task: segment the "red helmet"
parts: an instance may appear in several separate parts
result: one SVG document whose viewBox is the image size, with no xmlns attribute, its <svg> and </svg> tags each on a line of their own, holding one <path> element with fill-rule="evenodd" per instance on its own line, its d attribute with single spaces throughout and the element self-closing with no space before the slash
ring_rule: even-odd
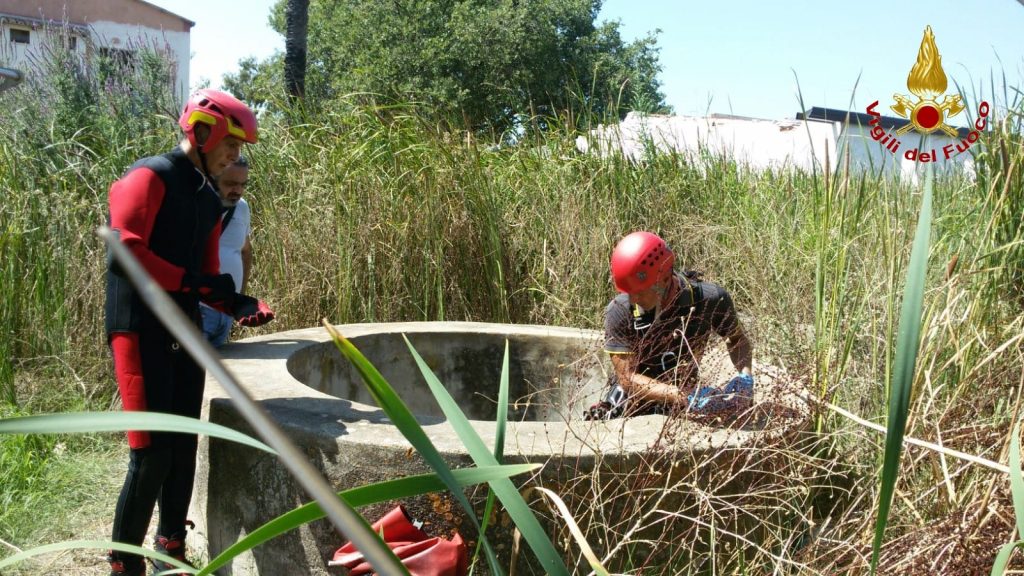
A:
<svg viewBox="0 0 1024 576">
<path fill-rule="evenodd" d="M 611 257 L 611 271 L 615 287 L 622 293 L 633 294 L 644 291 L 659 281 L 671 275 L 675 258 L 674 254 L 662 238 L 650 232 L 638 231 L 625 236 L 616 246 Z"/>
<path fill-rule="evenodd" d="M 205 143 L 198 149 L 202 152 L 208 153 L 227 136 L 234 136 L 245 142 L 257 143 L 257 120 L 252 111 L 244 104 L 233 96 L 223 91 L 204 89 L 198 91 L 190 97 L 179 119 L 179 124 L 193 147 L 199 146 L 196 140 L 194 130 L 196 123 L 202 123 L 210 126 L 211 132 Z"/>
</svg>

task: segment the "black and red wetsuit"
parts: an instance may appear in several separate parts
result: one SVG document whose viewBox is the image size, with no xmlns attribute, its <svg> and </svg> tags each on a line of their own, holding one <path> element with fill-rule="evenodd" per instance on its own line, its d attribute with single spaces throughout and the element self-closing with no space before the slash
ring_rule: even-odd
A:
<svg viewBox="0 0 1024 576">
<path fill-rule="evenodd" d="M 140 160 L 112 185 L 109 193 L 110 225 L 147 271 L 192 320 L 199 324 L 199 296 L 181 291 L 184 275 L 218 274 L 221 203 L 213 187 L 179 147 L 169 153 Z M 145 305 L 128 280 L 114 269 L 107 271 L 106 330 L 112 350 L 118 386 L 125 410 L 160 412 L 199 418 L 204 386 L 205 373 Z M 127 475 L 116 508 L 112 540 L 141 546 L 158 498 L 160 511 L 159 535 L 183 534 L 194 481 L 197 439 L 193 434 L 134 431 L 127 433 L 131 452 Z M 131 562 L 142 562 L 136 556 L 120 555 Z"/>
</svg>

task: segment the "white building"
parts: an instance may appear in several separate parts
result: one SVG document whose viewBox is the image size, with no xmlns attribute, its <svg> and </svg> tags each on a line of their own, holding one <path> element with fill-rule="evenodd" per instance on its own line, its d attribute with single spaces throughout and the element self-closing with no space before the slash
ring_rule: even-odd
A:
<svg viewBox="0 0 1024 576">
<path fill-rule="evenodd" d="M 169 55 L 175 66 L 175 83 L 180 104 L 186 99 L 189 89 L 190 32 L 194 22 L 141 0 L 0 0 L 0 64 L 19 69 L 27 75 L 39 68 L 32 61 L 45 56 L 45 46 L 54 41 L 65 43 L 68 48 L 88 58 L 95 51 L 123 62 L 131 62 L 140 46 L 150 47 Z M 59 34 L 61 38 L 52 38 L 53 34 Z"/>
<path fill-rule="evenodd" d="M 966 128 L 956 128 L 958 137 L 954 138 L 938 131 L 928 135 L 922 151 L 922 135 L 913 129 L 893 140 L 879 142 L 871 137 L 873 115 L 814 107 L 805 114 L 798 114 L 797 119 L 769 120 L 718 114 L 705 117 L 645 115 L 632 112 L 618 125 L 600 126 L 588 135 L 577 137 L 577 149 L 603 155 L 618 153 L 638 162 L 650 151 L 675 152 L 694 158 L 704 154 L 729 156 L 754 169 L 794 167 L 809 171 L 814 167 L 821 171 L 827 165 L 831 171 L 848 156 L 852 172 L 900 176 L 916 182 L 922 162 L 920 158 L 908 160 L 907 153 L 912 150 L 929 154 L 934 150 L 937 157 L 930 158 L 939 172 L 962 170 L 973 174 L 972 146 L 966 151 L 957 153 L 957 145 L 963 146 L 970 133 Z M 910 121 L 881 115 L 876 122 L 891 137 Z M 943 146 L 949 146 L 950 158 L 945 157 Z"/>
</svg>

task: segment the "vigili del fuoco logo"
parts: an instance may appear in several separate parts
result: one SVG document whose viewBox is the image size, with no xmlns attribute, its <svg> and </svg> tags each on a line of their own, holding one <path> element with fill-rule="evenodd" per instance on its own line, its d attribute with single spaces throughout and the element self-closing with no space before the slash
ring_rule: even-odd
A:
<svg viewBox="0 0 1024 576">
<path fill-rule="evenodd" d="M 909 119 L 910 123 L 891 133 L 881 127 L 881 113 L 875 110 L 879 104 L 877 100 L 867 107 L 866 112 L 872 116 L 870 136 L 892 154 L 899 154 L 901 145 L 900 138 L 912 129 L 924 135 L 939 131 L 953 138 L 953 142 L 941 147 L 941 158 L 947 160 L 966 151 L 979 139 L 981 131 L 985 128 L 990 110 L 989 104 L 983 100 L 979 105 L 977 119 L 967 137 L 960 139 L 958 130 L 945 121 L 959 115 L 965 108 L 960 96 L 945 94 L 947 87 L 947 78 L 941 64 L 941 59 L 931 27 L 926 26 L 917 59 L 908 76 L 907 87 L 913 97 L 898 93 L 893 95 L 895 103 L 889 107 L 901 117 Z M 905 159 L 924 163 L 937 161 L 940 157 L 934 148 L 928 151 L 917 148 L 909 148 L 903 154 Z"/>
</svg>

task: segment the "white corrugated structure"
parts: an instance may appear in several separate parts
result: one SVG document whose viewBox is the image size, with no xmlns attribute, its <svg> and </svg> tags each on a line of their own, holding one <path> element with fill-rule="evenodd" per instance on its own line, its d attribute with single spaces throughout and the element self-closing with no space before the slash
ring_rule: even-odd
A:
<svg viewBox="0 0 1024 576">
<path fill-rule="evenodd" d="M 849 154 L 851 172 L 900 176 L 916 182 L 923 163 L 905 158 L 906 151 L 921 147 L 921 135 L 912 130 L 899 138 L 898 152 L 893 152 L 871 138 L 867 115 L 842 113 L 841 119 L 834 119 L 837 111 L 816 108 L 806 115 L 808 119 L 769 120 L 717 114 L 705 117 L 650 115 L 631 112 L 617 125 L 601 126 L 576 140 L 577 149 L 602 155 L 621 154 L 633 161 L 639 161 L 654 151 L 679 153 L 694 159 L 706 154 L 715 157 L 728 156 L 753 169 L 780 169 L 795 168 L 809 171 L 815 166 L 821 171 L 827 160 L 830 170 Z M 972 149 L 944 159 L 943 146 L 955 145 L 967 136 L 967 130 L 960 128 L 957 140 L 938 132 L 928 135 L 924 151 L 935 150 L 938 157 L 933 163 L 940 172 L 963 170 L 973 174 Z M 898 119 L 883 117 L 887 132 L 907 122 Z"/>
</svg>

